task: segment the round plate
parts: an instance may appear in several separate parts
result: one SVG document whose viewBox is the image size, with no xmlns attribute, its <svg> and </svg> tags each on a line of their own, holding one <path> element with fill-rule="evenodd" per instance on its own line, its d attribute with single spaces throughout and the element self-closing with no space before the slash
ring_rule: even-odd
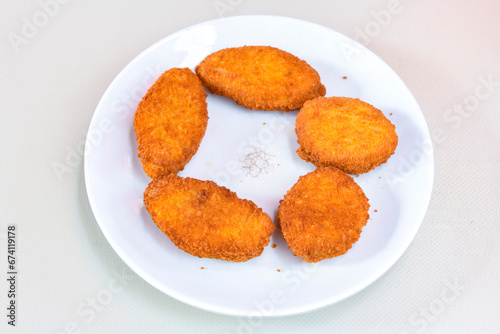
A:
<svg viewBox="0 0 500 334">
<path fill-rule="evenodd" d="M 428 129 L 419 106 L 406 86 L 390 67 L 374 54 L 353 40 L 328 28 L 296 19 L 271 16 L 241 16 L 213 20 L 184 29 L 161 40 L 144 51 L 125 67 L 108 88 L 98 105 L 90 125 L 85 148 L 85 179 L 89 200 L 96 219 L 109 243 L 128 266 L 153 286 L 172 297 L 199 308 L 223 314 L 243 316 L 278 316 L 296 314 L 329 305 L 351 296 L 371 284 L 392 266 L 410 244 L 420 226 L 429 202 L 433 179 L 433 152 Z M 193 70 L 207 55 L 219 49 L 245 45 L 270 45 L 289 52 L 306 61 L 318 71 L 329 96 L 343 96 L 359 98 L 379 108 L 396 127 L 399 138 L 398 148 L 388 162 L 355 179 L 370 200 L 370 219 L 364 228 L 359 241 L 343 256 L 311 264 L 293 255 L 277 230 L 261 256 L 242 263 L 197 258 L 180 250 L 157 228 L 143 205 L 143 193 L 150 180 L 144 173 L 139 159 L 133 121 L 135 110 L 142 97 L 163 71 L 176 67 L 188 67 Z M 297 111 L 286 113 L 275 111 L 250 111 L 223 97 L 209 94 L 207 99 L 209 116 L 208 128 L 198 152 L 179 175 L 214 181 L 236 192 L 239 197 L 252 200 L 274 219 L 279 202 L 300 176 L 314 170 L 315 166 L 300 159 L 295 152 L 298 146 L 294 128 Z"/>
</svg>

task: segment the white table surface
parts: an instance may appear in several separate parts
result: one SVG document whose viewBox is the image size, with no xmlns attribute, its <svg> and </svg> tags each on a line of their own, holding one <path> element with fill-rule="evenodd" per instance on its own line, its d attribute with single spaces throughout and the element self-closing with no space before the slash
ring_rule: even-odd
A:
<svg viewBox="0 0 500 334">
<path fill-rule="evenodd" d="M 86 1 L 70 0 L 12 1 L 2 0 L 0 14 L 0 143 L 2 159 L 0 166 L 1 189 L 0 232 L 0 309 L 0 333 L 391 333 L 500 333 L 500 245 L 500 129 L 500 2 L 491 0 L 469 1 L 392 0 L 358 1 L 287 1 L 241 0 L 173 1 Z M 359 40 L 391 66 L 405 82 L 422 108 L 433 139 L 435 159 L 434 189 L 426 216 L 412 244 L 396 264 L 374 284 L 352 297 L 337 304 L 305 314 L 280 318 L 253 319 L 220 315 L 194 308 L 161 293 L 139 277 L 117 256 L 99 229 L 89 205 L 84 183 L 82 161 L 76 161 L 66 173 L 58 176 L 53 167 L 83 142 L 94 110 L 106 88 L 123 67 L 148 46 L 179 29 L 217 17 L 249 14 L 266 14 L 294 17 L 324 25 Z M 8 291 L 6 229 L 14 223 L 17 227 L 17 245 L 16 328 L 7 324 Z M 106 296 L 105 305 L 89 308 L 96 299 Z"/>
</svg>

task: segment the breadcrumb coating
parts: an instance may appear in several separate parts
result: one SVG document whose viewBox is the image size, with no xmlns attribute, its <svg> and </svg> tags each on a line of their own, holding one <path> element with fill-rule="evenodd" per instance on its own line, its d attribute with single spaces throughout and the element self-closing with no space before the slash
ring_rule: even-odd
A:
<svg viewBox="0 0 500 334">
<path fill-rule="evenodd" d="M 302 159 L 312 163 L 318 167 L 329 166 L 337 167 L 347 173 L 356 175 L 365 173 L 386 162 L 395 151 L 398 143 L 398 137 L 394 126 L 384 115 L 380 110 L 367 103 L 357 99 L 342 97 L 320 97 L 306 102 L 298 114 L 296 121 L 296 132 L 300 148 L 296 151 Z"/>
<path fill-rule="evenodd" d="M 323 167 L 300 177 L 296 184 L 289 190 L 280 203 L 278 214 L 279 226 L 283 236 L 293 254 L 302 258 L 307 262 L 313 263 L 345 254 L 359 238 L 361 233 L 369 218 L 368 210 L 370 206 L 368 200 L 363 191 L 350 176 L 338 169 L 331 167 Z"/>
<path fill-rule="evenodd" d="M 173 68 L 163 73 L 148 91 L 139 104 L 134 117 L 134 126 L 137 138 L 139 154 L 138 155 L 142 162 L 145 173 L 152 178 L 171 173 L 176 173 L 183 169 L 197 151 L 206 131 L 208 120 L 208 115 L 206 99 L 206 94 L 200 81 L 194 73 L 188 68 Z"/>
<path fill-rule="evenodd" d="M 271 236 L 275 228 L 271 218 L 251 201 L 238 198 L 234 192 L 211 181 L 206 181 L 170 174 L 152 180 L 145 191 L 144 196 L 144 202 L 147 210 L 156 224 L 170 239 L 177 247 L 192 255 L 202 258 L 211 258 L 237 262 L 242 262 L 261 255 L 265 246 L 269 244 Z"/>
<path fill-rule="evenodd" d="M 276 110 L 287 111 L 300 109 L 306 100 L 325 95 L 326 90 L 320 79 L 319 74 L 308 63 L 289 53 L 274 47 L 266 46 L 243 46 L 223 49 L 208 55 L 196 68 L 196 72 L 203 84 L 211 93 L 225 96 L 234 100 L 237 104 L 252 110 Z"/>
</svg>

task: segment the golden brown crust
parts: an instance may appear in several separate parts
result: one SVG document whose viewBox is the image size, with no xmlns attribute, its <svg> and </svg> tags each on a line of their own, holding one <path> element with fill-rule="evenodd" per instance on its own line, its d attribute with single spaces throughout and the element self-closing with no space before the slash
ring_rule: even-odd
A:
<svg viewBox="0 0 500 334">
<path fill-rule="evenodd" d="M 327 166 L 336 167 L 350 174 L 358 174 L 365 173 L 386 162 L 395 151 L 398 143 L 398 137 L 395 130 L 395 126 L 387 119 L 381 111 L 369 104 L 357 99 L 342 97 L 319 97 L 305 103 L 298 115 L 296 121 L 296 132 L 300 148 L 296 151 L 301 158 L 312 163 L 318 167 Z"/>
<path fill-rule="evenodd" d="M 306 62 L 287 52 L 270 46 L 244 46 L 239 47 L 223 49 L 208 55 L 196 68 L 196 72 L 203 84 L 211 93 L 225 96 L 234 100 L 239 104 L 249 109 L 256 110 L 278 110 L 287 111 L 300 109 L 305 101 L 325 95 L 326 89 L 321 83 L 319 74 Z"/>
<path fill-rule="evenodd" d="M 289 190 L 280 203 L 278 214 L 280 227 L 283 237 L 294 254 L 302 258 L 306 261 L 315 263 L 328 258 L 332 258 L 346 253 L 359 238 L 362 230 L 369 218 L 368 212 L 370 205 L 363 191 L 350 176 L 338 169 L 331 167 L 322 167 L 299 178 L 298 182 Z"/>
<path fill-rule="evenodd" d="M 144 193 L 144 203 L 154 222 L 170 239 L 176 246 L 188 253 L 201 258 L 213 258 L 237 262 L 246 261 L 262 254 L 263 249 L 269 242 L 275 227 L 270 217 L 251 201 L 238 198 L 234 192 L 213 182 L 181 177 L 171 173 L 151 181 Z"/>
<path fill-rule="evenodd" d="M 171 173 L 176 173 L 182 170 L 196 152 L 206 131 L 208 116 L 206 94 L 201 83 L 195 74 L 188 68 L 173 68 L 163 73 L 148 91 L 138 106 L 134 118 L 134 125 L 138 143 L 139 157 L 143 164 L 144 171 L 152 178 Z"/>
</svg>

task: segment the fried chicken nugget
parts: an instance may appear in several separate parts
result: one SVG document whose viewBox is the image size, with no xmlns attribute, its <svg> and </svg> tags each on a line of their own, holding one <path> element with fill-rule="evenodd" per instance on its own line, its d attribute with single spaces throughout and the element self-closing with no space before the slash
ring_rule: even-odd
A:
<svg viewBox="0 0 500 334">
<path fill-rule="evenodd" d="M 208 55 L 196 68 L 196 72 L 205 87 L 212 93 L 228 97 L 236 101 L 241 106 L 254 110 L 276 110 L 287 111 L 300 109 L 304 102 L 319 96 L 324 96 L 326 92 L 325 86 L 321 83 L 319 74 L 309 64 L 293 55 L 280 49 L 268 46 L 243 46 L 223 49 Z"/>
<path fill-rule="evenodd" d="M 394 126 L 384 115 L 380 110 L 358 99 L 342 97 L 320 97 L 306 102 L 298 114 L 296 121 L 296 132 L 300 148 L 296 151 L 302 159 L 312 163 L 318 167 L 329 166 L 337 167 L 347 173 L 356 175 L 367 172 L 386 162 L 395 151 L 398 143 L 398 137 Z"/>
<path fill-rule="evenodd" d="M 285 240 L 295 256 L 302 257 L 305 261 L 314 263 L 322 260 L 339 256 L 347 252 L 358 239 L 369 218 L 368 210 L 370 206 L 368 200 L 363 191 L 355 182 L 352 177 L 338 169 L 331 167 L 323 167 L 300 177 L 297 183 L 289 190 L 280 203 L 278 214 L 279 227 Z"/>
<path fill-rule="evenodd" d="M 171 173 L 176 173 L 183 169 L 197 151 L 206 130 L 208 121 L 208 115 L 205 91 L 200 81 L 194 73 L 188 68 L 173 68 L 164 72 L 147 92 L 138 106 L 134 118 L 134 125 L 138 143 L 139 157 L 142 162 L 145 173 L 152 178 Z"/>
<path fill-rule="evenodd" d="M 153 180 L 148 186 L 144 194 L 144 202 L 147 210 L 156 224 L 170 239 L 177 247 L 192 255 L 202 258 L 213 258 L 236 262 L 242 262 L 261 255 L 263 249 L 270 241 L 271 235 L 275 229 L 272 219 L 251 201 L 238 198 L 235 193 L 224 187 L 218 186 L 215 182 L 181 177 L 174 174 L 169 174 Z"/>
</svg>

